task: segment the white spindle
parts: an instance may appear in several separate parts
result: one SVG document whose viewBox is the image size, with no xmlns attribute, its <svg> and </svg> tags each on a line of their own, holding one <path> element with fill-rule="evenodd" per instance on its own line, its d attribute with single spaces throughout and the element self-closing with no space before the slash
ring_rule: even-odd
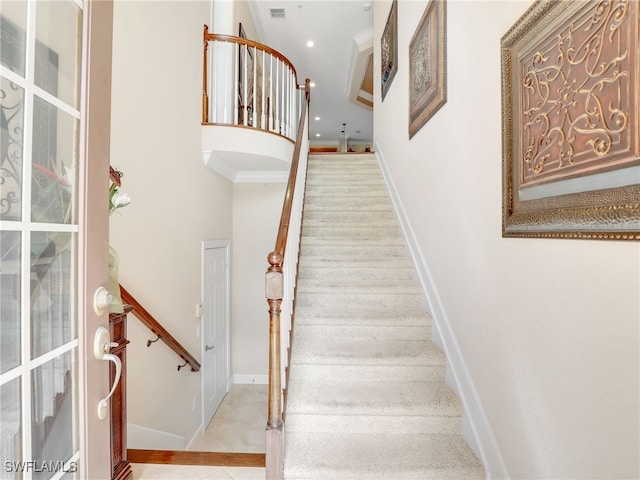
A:
<svg viewBox="0 0 640 480">
<path fill-rule="evenodd" d="M 280 134 L 285 135 L 284 126 L 284 117 L 286 97 L 285 81 L 284 68 L 284 62 L 280 62 L 280 77 L 283 79 L 280 83 L 280 93 L 281 91 L 280 100 Z"/>
<path fill-rule="evenodd" d="M 218 117 L 218 111 L 217 86 L 218 88 L 217 81 L 218 77 L 217 62 L 214 60 L 219 57 L 216 53 L 218 46 L 218 42 L 213 42 L 211 48 L 214 61 L 210 61 L 210 58 L 207 58 L 207 62 L 210 66 L 211 76 L 207 88 L 210 98 L 209 105 L 210 103 L 209 109 L 211 117 L 210 122 L 217 123 Z"/>
<path fill-rule="evenodd" d="M 265 129 L 265 85 L 266 67 L 265 56 L 265 52 L 263 49 L 262 54 L 262 80 L 261 97 L 260 102 L 261 100 L 261 109 L 260 128 Z"/>
<path fill-rule="evenodd" d="M 228 108 L 228 103 L 227 99 L 229 98 L 228 83 L 228 74 L 224 74 L 220 76 L 223 78 L 223 85 L 222 89 L 224 93 L 221 101 L 223 105 L 223 123 L 228 123 L 230 114 Z M 225 61 L 228 57 L 229 44 L 223 42 L 220 46 L 224 53 L 222 56 Z M 234 63 L 233 60 L 230 60 L 231 63 Z M 216 95 L 218 92 L 216 89 Z M 228 58 L 233 58 L 232 56 Z"/>
<path fill-rule="evenodd" d="M 269 54 L 270 58 L 269 69 L 269 98 L 270 100 L 268 116 L 269 114 L 269 129 L 272 130 L 274 129 L 273 120 L 274 116 L 273 115 L 274 102 L 273 101 L 273 55 Z"/>
<path fill-rule="evenodd" d="M 257 90 L 257 64 L 258 60 L 257 55 L 257 50 L 255 46 L 253 48 L 253 69 L 252 76 L 253 74 L 252 91 L 252 127 L 258 127 L 257 122 L 256 102 Z"/>
<path fill-rule="evenodd" d="M 292 83 L 291 78 L 291 72 L 290 68 L 287 64 L 285 67 L 286 69 L 288 81 L 287 88 L 287 123 L 286 128 L 288 137 L 291 138 L 291 121 L 292 123 L 291 110 L 292 103 L 291 98 L 291 87 Z"/>
<path fill-rule="evenodd" d="M 247 127 L 248 121 L 248 106 L 247 102 L 248 98 L 248 60 L 248 49 L 246 45 L 244 45 L 244 60 L 243 64 L 242 87 L 243 88 L 242 105 L 241 104 L 242 111 L 243 125 Z"/>
<path fill-rule="evenodd" d="M 232 93 L 233 97 L 232 101 L 233 121 L 234 124 L 238 124 L 239 114 L 238 110 L 239 82 L 239 74 L 240 52 L 239 48 L 236 44 L 232 44 L 233 46 L 233 56 L 234 60 L 233 64 L 234 76 L 234 82 L 232 88 Z"/>
<path fill-rule="evenodd" d="M 289 71 L 290 77 L 290 117 L 289 124 L 290 138 L 295 139 L 295 131 L 294 133 L 296 121 L 295 112 L 295 78 L 293 70 L 290 67 Z"/>
<path fill-rule="evenodd" d="M 283 76 L 284 80 L 283 89 L 283 132 L 282 130 L 283 135 L 287 136 L 289 135 L 288 128 L 288 95 L 289 77 L 287 74 L 287 70 L 286 66 L 283 61 Z"/>
<path fill-rule="evenodd" d="M 265 93 L 264 86 L 265 72 L 266 74 L 265 67 L 266 63 L 265 62 L 265 54 L 263 49 L 262 51 L 262 78 L 259 80 L 262 82 L 262 86 L 260 89 L 260 128 L 265 129 L 265 125 L 264 120 L 265 120 L 264 111 L 264 107 L 265 101 L 264 102 Z"/>
<path fill-rule="evenodd" d="M 281 111 L 280 113 L 281 94 L 280 96 L 281 90 L 281 84 L 280 63 L 279 59 L 276 65 L 276 82 L 275 103 L 276 107 L 275 114 L 276 112 L 275 121 L 275 128 L 276 132 L 280 133 L 280 117 Z"/>
</svg>

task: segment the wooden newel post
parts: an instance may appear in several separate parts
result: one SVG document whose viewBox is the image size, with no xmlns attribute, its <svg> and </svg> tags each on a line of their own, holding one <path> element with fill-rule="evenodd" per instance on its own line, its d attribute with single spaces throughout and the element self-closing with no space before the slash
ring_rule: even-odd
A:
<svg viewBox="0 0 640 480">
<path fill-rule="evenodd" d="M 208 102 L 207 67 L 208 45 L 208 26 L 204 24 L 203 39 L 203 82 L 202 105 L 202 123 L 208 123 Z"/>
<path fill-rule="evenodd" d="M 309 102 L 310 96 L 310 84 L 311 80 L 308 78 L 306 78 L 305 81 L 305 99 L 308 103 Z"/>
<path fill-rule="evenodd" d="M 268 255 L 269 267 L 265 276 L 265 293 L 269 308 L 269 381 L 268 416 L 266 430 L 266 480 L 281 480 L 283 475 L 282 400 L 281 374 L 280 327 L 280 318 L 283 293 L 282 255 L 277 252 L 273 252 Z"/>
</svg>

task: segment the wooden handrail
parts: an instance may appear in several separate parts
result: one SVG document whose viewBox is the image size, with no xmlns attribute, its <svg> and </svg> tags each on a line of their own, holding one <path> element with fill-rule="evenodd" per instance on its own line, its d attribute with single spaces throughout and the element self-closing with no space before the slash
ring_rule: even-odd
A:
<svg viewBox="0 0 640 480">
<path fill-rule="evenodd" d="M 293 155 L 293 161 L 288 180 L 287 188 L 281 216 L 279 228 L 274 251 L 280 253 L 284 257 L 292 206 L 293 197 L 298 170 L 299 158 L 302 146 L 302 140 L 305 118 L 308 107 L 310 94 L 310 79 L 305 79 L 305 101 L 301 113 L 298 129 L 298 134 L 295 145 Z"/>
<path fill-rule="evenodd" d="M 274 49 L 258 42 L 244 38 L 223 34 L 212 34 L 208 33 L 208 26 L 205 25 L 204 39 L 205 43 L 209 41 L 221 41 L 239 44 L 243 44 L 249 47 L 255 47 L 257 50 L 264 51 L 269 54 L 280 59 L 290 67 L 294 73 L 297 83 L 297 76 L 296 69 L 286 56 Z"/>
<path fill-rule="evenodd" d="M 305 83 L 305 100 L 302 105 L 299 125 L 285 197 L 274 251 L 269 254 L 267 258 L 269 264 L 265 279 L 265 292 L 269 308 L 269 361 L 268 414 L 266 432 L 266 480 L 281 480 L 283 473 L 283 411 L 281 333 L 281 310 L 284 294 L 284 287 L 283 268 L 297 179 L 306 121 L 308 121 L 308 110 L 310 95 L 310 79 L 306 78 Z"/>
<path fill-rule="evenodd" d="M 170 348 L 179 356 L 191 367 L 191 371 L 196 372 L 200 370 L 201 365 L 164 327 L 120 284 L 121 295 L 123 303 L 133 306 L 133 315 L 137 317 L 145 326 L 155 334 Z"/>
</svg>

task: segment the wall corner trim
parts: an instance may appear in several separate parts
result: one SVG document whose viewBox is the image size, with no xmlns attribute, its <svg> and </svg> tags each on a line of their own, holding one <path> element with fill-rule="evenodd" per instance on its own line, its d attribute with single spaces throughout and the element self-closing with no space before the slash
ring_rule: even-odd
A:
<svg viewBox="0 0 640 480">
<path fill-rule="evenodd" d="M 455 384 L 453 388 L 458 393 L 464 409 L 466 440 L 481 460 L 485 468 L 488 479 L 506 479 L 510 478 L 501 452 L 460 348 L 450 325 L 435 284 L 403 206 L 401 199 L 395 186 L 379 143 L 375 141 L 375 152 L 399 222 L 409 253 L 414 264 L 421 287 L 427 299 L 429 312 L 433 316 L 434 334 L 439 344 L 443 349 Z"/>
</svg>

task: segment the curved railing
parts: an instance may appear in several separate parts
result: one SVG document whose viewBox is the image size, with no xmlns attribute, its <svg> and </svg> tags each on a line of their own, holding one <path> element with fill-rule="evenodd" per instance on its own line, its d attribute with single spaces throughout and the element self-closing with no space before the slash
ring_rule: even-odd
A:
<svg viewBox="0 0 640 480">
<path fill-rule="evenodd" d="M 286 388 L 293 317 L 294 300 L 302 223 L 302 215 L 309 145 L 308 130 L 308 108 L 310 92 L 310 79 L 305 80 L 305 101 L 303 102 L 290 173 L 274 250 L 268 256 L 269 267 L 266 273 L 265 286 L 265 294 L 269 307 L 269 370 L 268 413 L 266 433 L 266 480 L 280 480 L 282 476 L 283 446 L 283 434 L 284 392 Z"/>
<path fill-rule="evenodd" d="M 302 91 L 298 87 L 296 69 L 286 57 L 272 48 L 248 39 L 227 35 L 209 33 L 205 24 L 203 36 L 204 49 L 203 60 L 202 125 L 232 125 L 263 130 L 281 135 L 295 141 L 302 97 Z"/>
</svg>

